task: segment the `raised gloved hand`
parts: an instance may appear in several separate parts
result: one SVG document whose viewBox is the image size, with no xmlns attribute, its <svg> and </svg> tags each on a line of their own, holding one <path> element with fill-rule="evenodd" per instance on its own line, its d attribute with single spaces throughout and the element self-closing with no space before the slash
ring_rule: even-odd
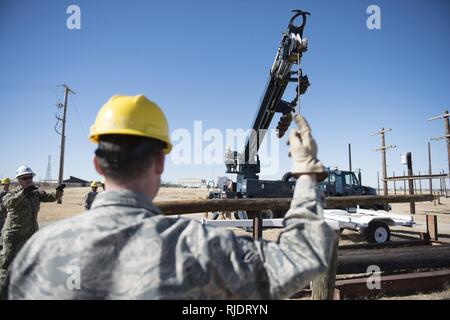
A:
<svg viewBox="0 0 450 320">
<path fill-rule="evenodd" d="M 34 185 L 29 185 L 31 186 L 26 187 L 23 191 L 25 195 L 28 195 L 32 193 L 33 191 L 38 189 L 39 188 Z"/>
<path fill-rule="evenodd" d="M 299 127 L 296 129 L 292 129 L 288 140 L 289 150 L 289 155 L 292 159 L 293 163 L 292 168 L 292 173 L 297 177 L 302 174 L 316 174 L 316 179 L 318 182 L 324 180 L 328 175 L 320 161 L 317 158 L 317 153 L 318 149 L 315 141 L 311 135 L 311 131 L 308 123 L 301 115 L 296 114 L 293 119 Z"/>
<path fill-rule="evenodd" d="M 56 194 L 59 200 L 63 196 L 64 190 L 64 189 L 66 186 L 65 184 L 61 184 L 56 187 Z"/>
</svg>

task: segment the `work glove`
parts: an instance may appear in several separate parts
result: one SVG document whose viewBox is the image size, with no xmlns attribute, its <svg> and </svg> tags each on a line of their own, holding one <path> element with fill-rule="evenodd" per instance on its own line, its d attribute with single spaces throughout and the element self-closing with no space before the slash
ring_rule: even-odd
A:
<svg viewBox="0 0 450 320">
<path fill-rule="evenodd" d="M 292 157 L 293 164 L 292 165 L 292 173 L 296 176 L 303 174 L 316 174 L 316 181 L 320 182 L 326 178 L 328 174 L 322 164 L 317 158 L 318 147 L 315 141 L 311 135 L 311 130 L 306 120 L 300 115 L 296 114 L 293 119 L 299 128 L 292 129 L 287 143 L 289 146 L 289 156 Z"/>
<path fill-rule="evenodd" d="M 65 184 L 61 184 L 57 186 L 56 189 L 56 193 L 58 197 L 62 197 L 63 193 L 64 193 L 64 189 L 66 186 Z"/>
<path fill-rule="evenodd" d="M 31 185 L 29 186 L 23 190 L 23 193 L 26 195 L 30 195 L 33 191 L 38 189 L 39 188 L 34 185 Z"/>
</svg>

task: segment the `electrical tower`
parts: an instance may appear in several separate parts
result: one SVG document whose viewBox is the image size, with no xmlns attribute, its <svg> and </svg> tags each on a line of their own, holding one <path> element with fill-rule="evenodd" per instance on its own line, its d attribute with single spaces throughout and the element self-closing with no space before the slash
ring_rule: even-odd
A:
<svg viewBox="0 0 450 320">
<path fill-rule="evenodd" d="M 49 155 L 48 158 L 48 163 L 45 177 L 45 181 L 49 183 L 50 183 L 52 179 L 51 172 L 51 155 Z"/>
</svg>

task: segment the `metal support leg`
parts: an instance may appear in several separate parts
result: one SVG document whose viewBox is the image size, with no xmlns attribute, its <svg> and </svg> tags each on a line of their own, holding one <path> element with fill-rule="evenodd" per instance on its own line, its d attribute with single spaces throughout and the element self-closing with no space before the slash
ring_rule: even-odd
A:
<svg viewBox="0 0 450 320">
<path fill-rule="evenodd" d="M 435 215 L 426 215 L 426 219 L 427 233 L 428 234 L 430 239 L 436 241 L 438 240 L 438 231 L 437 216 Z"/>
<path fill-rule="evenodd" d="M 254 215 L 253 222 L 253 237 L 255 240 L 259 240 L 262 239 L 263 220 L 261 213 L 262 212 L 258 212 Z"/>
</svg>

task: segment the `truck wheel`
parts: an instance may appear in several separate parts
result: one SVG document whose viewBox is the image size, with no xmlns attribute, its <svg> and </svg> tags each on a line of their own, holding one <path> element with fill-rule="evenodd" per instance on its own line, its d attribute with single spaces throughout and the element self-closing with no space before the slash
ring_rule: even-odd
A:
<svg viewBox="0 0 450 320">
<path fill-rule="evenodd" d="M 367 227 L 366 234 L 367 242 L 372 243 L 384 243 L 389 241 L 390 239 L 390 230 L 387 224 L 383 222 L 377 221 L 370 223 L 368 229 Z"/>
<path fill-rule="evenodd" d="M 213 212 L 212 213 L 212 220 L 217 220 L 217 218 L 218 218 L 220 213 L 217 211 Z"/>
<path fill-rule="evenodd" d="M 284 218 L 284 217 L 287 212 L 287 210 L 281 210 L 275 209 L 277 210 L 271 210 L 273 213 L 273 218 Z"/>
<path fill-rule="evenodd" d="M 281 180 L 285 182 L 290 181 L 295 181 L 296 179 L 292 173 L 290 172 L 288 172 L 284 174 Z"/>
<path fill-rule="evenodd" d="M 261 211 L 261 215 L 263 219 L 272 219 L 274 218 L 274 214 L 273 214 L 272 210 L 268 209 Z"/>
</svg>

